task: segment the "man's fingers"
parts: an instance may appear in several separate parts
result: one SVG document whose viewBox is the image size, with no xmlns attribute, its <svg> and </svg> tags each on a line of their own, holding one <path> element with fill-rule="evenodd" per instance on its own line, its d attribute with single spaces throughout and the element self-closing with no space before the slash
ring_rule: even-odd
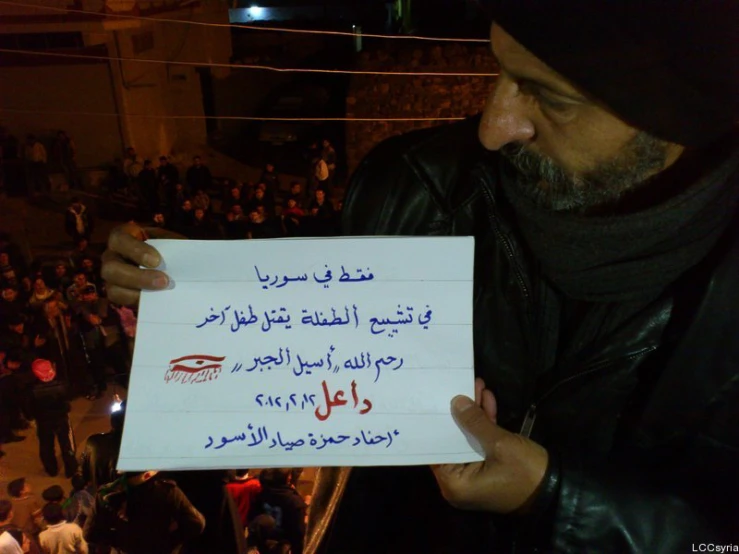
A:
<svg viewBox="0 0 739 554">
<path fill-rule="evenodd" d="M 497 403 L 492 391 L 486 389 L 481 392 L 481 405 L 484 411 L 488 417 L 493 423 L 497 423 Z"/>
<path fill-rule="evenodd" d="M 135 305 L 139 302 L 140 296 L 140 291 L 137 290 L 127 289 L 113 285 L 109 285 L 106 290 L 108 298 L 111 302 L 122 305 L 129 306 Z"/>
<path fill-rule="evenodd" d="M 161 271 L 141 269 L 125 261 L 122 257 L 111 250 L 107 250 L 103 255 L 103 264 L 101 272 L 101 276 L 110 286 L 138 290 L 144 289 L 151 290 L 159 290 L 167 287 L 169 282 L 167 275 Z"/>
<path fill-rule="evenodd" d="M 482 399 L 482 395 L 484 388 L 485 390 L 485 385 L 484 381 L 480 378 L 475 378 L 475 402 L 478 406 L 481 405 Z"/>
<path fill-rule="evenodd" d="M 472 399 L 465 396 L 456 396 L 452 401 L 452 412 L 455 419 L 460 427 L 475 438 L 483 449 L 486 454 L 492 454 L 498 440 L 508 432 L 500 428 L 490 420 L 489 416 L 482 407 L 477 406 Z"/>
<path fill-rule="evenodd" d="M 123 225 L 111 232 L 108 243 L 109 250 L 114 252 L 131 261 L 138 265 L 152 268 L 160 266 L 161 261 L 161 257 L 155 248 L 141 241 L 143 229 L 132 225 Z"/>
</svg>

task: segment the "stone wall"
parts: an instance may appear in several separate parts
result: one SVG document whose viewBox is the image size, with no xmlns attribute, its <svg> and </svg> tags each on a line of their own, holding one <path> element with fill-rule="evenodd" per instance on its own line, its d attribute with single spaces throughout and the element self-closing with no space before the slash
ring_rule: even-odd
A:
<svg viewBox="0 0 739 554">
<path fill-rule="evenodd" d="M 347 99 L 347 118 L 464 117 L 478 113 L 482 108 L 494 82 L 495 76 L 471 77 L 364 75 L 357 75 L 352 78 Z M 391 49 L 387 48 L 361 52 L 356 69 L 374 71 L 450 73 L 497 73 L 497 65 L 487 46 L 451 43 L 443 46 L 431 45 L 424 47 L 405 45 Z M 383 139 L 415 129 L 443 124 L 443 120 L 419 122 L 348 122 L 346 132 L 347 161 L 349 172 L 353 171 L 364 156 Z"/>
</svg>

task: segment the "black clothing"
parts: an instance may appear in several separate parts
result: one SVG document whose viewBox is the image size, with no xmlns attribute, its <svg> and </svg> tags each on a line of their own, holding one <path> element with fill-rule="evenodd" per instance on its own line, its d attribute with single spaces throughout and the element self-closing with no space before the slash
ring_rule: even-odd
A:
<svg viewBox="0 0 739 554">
<path fill-rule="evenodd" d="M 80 459 L 81 471 L 85 480 L 96 490 L 103 485 L 114 481 L 118 476 L 116 467 L 122 435 L 118 432 L 112 431 L 111 432 L 95 434 L 88 437 Z"/>
<path fill-rule="evenodd" d="M 114 512 L 125 504 L 125 519 L 116 516 L 114 523 L 107 518 L 100 517 L 103 512 L 97 498 L 96 504 L 86 536 L 92 542 L 111 545 L 124 551 L 128 554 L 175 554 L 180 552 L 182 545 L 198 537 L 204 530 L 205 520 L 175 483 L 155 476 L 144 483 L 134 486 L 128 486 L 120 482 L 114 484 L 110 490 L 104 487 L 102 496 L 106 503 L 113 507 Z"/>
<path fill-rule="evenodd" d="M 737 217 L 695 267 L 688 268 L 656 298 L 638 303 L 576 300 L 560 292 L 546 276 L 522 234 L 521 223 L 499 185 L 511 175 L 501 158 L 481 149 L 474 120 L 393 138 L 380 145 L 357 169 L 345 203 L 344 233 L 350 235 L 471 235 L 475 237 L 474 312 L 475 372 L 496 395 L 499 425 L 514 432 L 522 429 L 550 452 L 550 464 L 533 514 L 525 518 L 458 511 L 443 502 L 427 468 L 356 468 L 352 473 L 325 551 L 330 553 L 419 552 L 427 553 L 540 551 L 663 554 L 689 550 L 694 543 L 736 544 L 739 507 L 739 435 L 737 431 L 739 388 L 737 374 L 739 313 Z M 739 186 L 736 149 L 724 160 L 723 187 Z M 379 490 L 403 491 L 389 503 Z M 720 182 L 722 170 L 705 167 Z"/>
<path fill-rule="evenodd" d="M 203 165 L 199 167 L 193 165 L 187 170 L 186 177 L 186 184 L 190 192 L 194 194 L 199 190 L 207 191 L 212 187 L 213 179 L 209 168 Z"/>
<path fill-rule="evenodd" d="M 142 169 L 139 173 L 136 179 L 140 194 L 151 214 L 157 213 L 161 208 L 161 196 L 163 191 L 160 191 L 160 182 L 154 169 Z"/>
<path fill-rule="evenodd" d="M 73 431 L 70 424 L 68 416 L 70 409 L 66 389 L 61 382 L 55 380 L 48 383 L 37 383 L 32 390 L 32 404 L 31 413 L 36 421 L 39 442 L 40 456 L 44 468 L 49 475 L 54 476 L 58 473 L 58 466 L 55 453 L 54 441 L 55 437 L 59 443 L 65 468 L 65 475 L 69 478 L 77 472 L 77 462 L 75 456 L 76 446 Z"/>
<path fill-rule="evenodd" d="M 282 486 L 264 487 L 255 500 L 249 517 L 250 521 L 260 515 L 268 515 L 275 519 L 277 533 L 290 542 L 292 549 L 292 554 L 302 554 L 303 548 L 303 539 L 305 532 L 305 517 L 307 506 L 304 500 L 295 489 L 288 485 Z"/>
</svg>

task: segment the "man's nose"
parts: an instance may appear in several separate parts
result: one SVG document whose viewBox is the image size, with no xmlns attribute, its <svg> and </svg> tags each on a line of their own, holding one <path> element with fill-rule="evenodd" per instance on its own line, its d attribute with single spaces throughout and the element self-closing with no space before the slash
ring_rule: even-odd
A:
<svg viewBox="0 0 739 554">
<path fill-rule="evenodd" d="M 495 85 L 495 89 L 488 98 L 479 127 L 479 138 L 484 147 L 489 150 L 498 150 L 506 144 L 519 142 L 526 143 L 535 137 L 535 127 L 528 115 L 529 106 L 526 98 L 520 91 L 517 84 L 509 78 L 501 75 Z"/>
</svg>

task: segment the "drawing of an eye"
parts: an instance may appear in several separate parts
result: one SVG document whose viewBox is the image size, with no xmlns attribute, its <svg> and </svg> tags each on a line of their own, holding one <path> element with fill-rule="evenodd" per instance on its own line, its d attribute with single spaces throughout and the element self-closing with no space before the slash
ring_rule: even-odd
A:
<svg viewBox="0 0 739 554">
<path fill-rule="evenodd" d="M 170 366 L 165 375 L 165 383 L 173 382 L 182 384 L 193 383 L 191 384 L 201 383 L 217 379 L 221 372 L 222 368 L 222 363 L 225 359 L 225 356 L 216 356 L 201 354 L 194 354 L 173 359 L 169 361 Z"/>
</svg>

